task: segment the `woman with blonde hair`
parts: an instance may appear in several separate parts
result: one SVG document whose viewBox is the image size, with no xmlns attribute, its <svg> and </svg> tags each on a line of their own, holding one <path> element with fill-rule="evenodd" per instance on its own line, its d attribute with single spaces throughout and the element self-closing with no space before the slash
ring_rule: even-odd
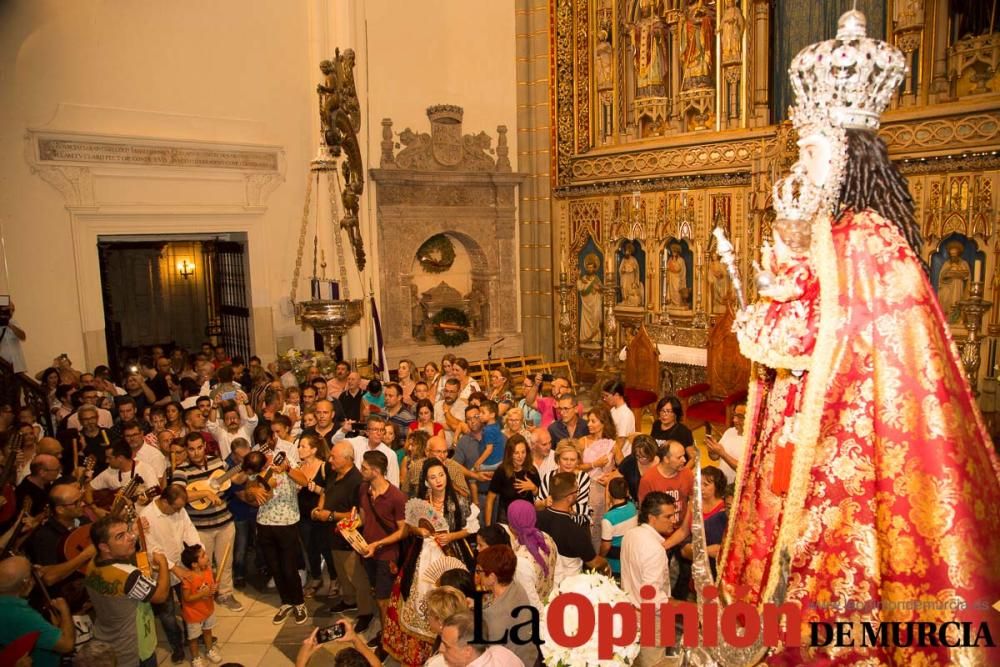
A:
<svg viewBox="0 0 1000 667">
<path fill-rule="evenodd" d="M 435 664 L 446 665 L 442 659 L 440 663 L 435 663 L 435 659 L 442 658 L 438 653 L 441 641 L 440 636 L 444 621 L 454 614 L 469 610 L 469 604 L 464 594 L 459 590 L 451 586 L 441 585 L 428 592 L 425 597 L 427 613 L 428 627 L 437 636 L 433 649 L 435 655 L 428 661 L 428 665 Z"/>
<path fill-rule="evenodd" d="M 526 440 L 530 440 L 531 432 L 524 424 L 524 411 L 520 408 L 515 407 L 509 409 L 504 416 L 502 434 L 508 439 L 516 435 L 524 436 Z"/>
<path fill-rule="evenodd" d="M 580 470 L 581 456 L 577 442 L 573 439 L 567 438 L 560 441 L 556 447 L 555 454 L 556 467 L 545 476 L 541 478 L 541 485 L 535 500 L 536 509 L 543 509 L 551 505 L 551 498 L 549 494 L 550 485 L 554 476 L 561 472 L 573 473 L 576 477 L 577 489 L 577 498 L 574 504 L 573 520 L 581 525 L 588 525 L 591 519 L 590 514 L 590 493 L 591 477 L 586 471 Z"/>
</svg>

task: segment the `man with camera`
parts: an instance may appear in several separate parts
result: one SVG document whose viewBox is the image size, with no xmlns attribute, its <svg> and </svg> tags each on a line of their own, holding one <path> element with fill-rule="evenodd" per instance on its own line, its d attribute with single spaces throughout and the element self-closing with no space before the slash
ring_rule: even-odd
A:
<svg viewBox="0 0 1000 667">
<path fill-rule="evenodd" d="M 21 346 L 21 342 L 26 340 L 26 333 L 13 321 L 14 305 L 8 295 L 0 295 L 0 357 L 12 364 L 15 373 L 26 372 L 27 367 Z"/>
</svg>

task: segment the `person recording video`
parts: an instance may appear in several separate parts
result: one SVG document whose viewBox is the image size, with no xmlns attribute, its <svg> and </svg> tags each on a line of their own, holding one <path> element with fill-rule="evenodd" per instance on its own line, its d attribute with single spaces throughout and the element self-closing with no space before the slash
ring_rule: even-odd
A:
<svg viewBox="0 0 1000 667">
<path fill-rule="evenodd" d="M 21 348 L 21 342 L 26 340 L 26 333 L 13 321 L 14 305 L 9 295 L 0 295 L 0 357 L 12 364 L 15 373 L 26 372 L 27 368 L 23 352 Z"/>
</svg>

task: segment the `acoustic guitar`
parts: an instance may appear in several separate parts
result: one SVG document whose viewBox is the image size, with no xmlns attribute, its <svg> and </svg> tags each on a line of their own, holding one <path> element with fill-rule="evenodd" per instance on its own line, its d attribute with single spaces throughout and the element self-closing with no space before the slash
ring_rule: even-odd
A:
<svg viewBox="0 0 1000 667">
<path fill-rule="evenodd" d="M 276 466 L 283 464 L 286 457 L 284 452 L 278 452 L 274 457 L 270 466 L 264 473 L 253 480 L 248 481 L 246 487 L 246 491 L 249 492 L 255 489 L 260 489 L 265 491 L 269 498 L 272 491 L 269 483 Z M 251 493 L 246 493 L 246 501 L 248 505 L 259 507 L 260 505 Z"/>
<path fill-rule="evenodd" d="M 231 479 L 242 471 L 242 464 L 237 464 L 226 470 L 219 469 L 212 472 L 208 478 L 189 483 L 186 488 L 189 496 L 194 492 L 212 492 L 219 494 L 231 488 Z M 208 497 L 204 497 L 196 500 L 189 500 L 188 503 L 194 510 L 201 511 L 208 509 L 212 504 Z"/>
<path fill-rule="evenodd" d="M 127 502 L 132 502 L 145 505 L 162 492 L 157 484 L 140 491 L 138 486 L 146 484 L 140 475 L 135 475 L 123 486 L 116 490 L 112 489 L 102 489 L 93 491 L 94 504 L 98 507 L 116 516 L 121 516 Z"/>
<path fill-rule="evenodd" d="M 22 437 L 19 432 L 15 432 L 11 439 L 9 448 L 3 462 L 3 466 L 0 470 L 0 492 L 6 501 L 0 508 L 0 524 L 4 524 L 12 518 L 18 511 L 15 493 L 17 468 L 18 469 L 17 459 L 22 447 Z"/>
<path fill-rule="evenodd" d="M 152 570 L 141 519 L 135 511 L 135 505 L 130 502 L 126 510 L 126 521 L 134 527 L 138 541 L 138 547 L 135 555 L 136 559 L 136 566 L 145 577 L 151 578 L 152 574 Z"/>
<path fill-rule="evenodd" d="M 20 511 L 17 518 L 11 527 L 6 530 L 0 538 L 0 558 L 4 558 L 18 553 L 17 548 L 19 544 L 18 536 L 25 521 L 29 516 L 32 509 L 33 502 L 31 497 L 25 497 Z"/>
<path fill-rule="evenodd" d="M 63 543 L 63 555 L 67 561 L 71 560 L 76 557 L 85 550 L 92 544 L 91 535 L 91 530 L 92 524 L 88 523 L 80 526 L 69 533 L 66 537 Z M 89 563 L 84 563 L 78 570 L 81 574 L 85 574 Z"/>
</svg>

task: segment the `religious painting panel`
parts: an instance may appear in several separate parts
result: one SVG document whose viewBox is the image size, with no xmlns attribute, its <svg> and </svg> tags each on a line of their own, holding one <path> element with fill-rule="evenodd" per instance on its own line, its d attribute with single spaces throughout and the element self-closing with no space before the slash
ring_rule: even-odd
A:
<svg viewBox="0 0 1000 667">
<path fill-rule="evenodd" d="M 618 283 L 617 302 L 621 305 L 629 307 L 640 308 L 645 304 L 646 264 L 646 254 L 641 241 L 637 239 L 630 240 L 626 239 L 619 246 L 616 253 L 616 259 L 618 270 Z"/>
</svg>

